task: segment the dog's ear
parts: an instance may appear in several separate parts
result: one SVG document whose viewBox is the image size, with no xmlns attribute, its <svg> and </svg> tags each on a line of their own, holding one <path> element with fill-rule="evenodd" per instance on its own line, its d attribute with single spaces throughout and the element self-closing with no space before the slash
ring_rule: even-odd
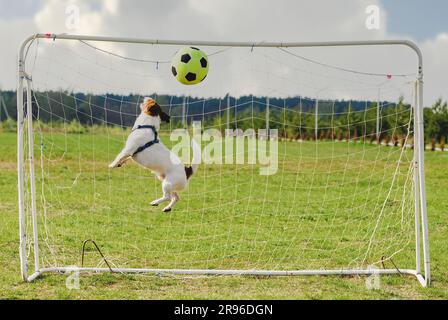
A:
<svg viewBox="0 0 448 320">
<path fill-rule="evenodd" d="M 151 98 L 148 98 L 144 103 L 142 109 L 142 111 L 148 115 L 154 116 L 158 114 L 154 114 L 158 111 L 153 108 L 157 105 L 157 104 L 155 100 Z"/>
<path fill-rule="evenodd" d="M 170 122 L 170 117 L 169 115 L 162 111 L 160 115 L 160 119 L 165 122 L 168 123 Z"/>
<path fill-rule="evenodd" d="M 170 120 L 170 116 L 164 112 L 162 110 L 159 104 L 156 103 L 155 100 L 151 99 L 147 101 L 145 107 L 145 113 L 151 116 L 159 116 L 161 120 L 168 123 Z"/>
<path fill-rule="evenodd" d="M 147 113 L 149 112 L 149 108 L 153 105 L 155 104 L 155 100 L 149 97 L 145 97 L 143 102 L 140 104 L 140 108 L 142 112 Z"/>
<path fill-rule="evenodd" d="M 161 109 L 160 104 L 159 106 L 156 102 L 155 105 L 150 108 L 149 113 L 152 116 L 159 116 L 162 122 L 163 121 L 169 124 L 170 120 L 170 116 Z"/>
</svg>

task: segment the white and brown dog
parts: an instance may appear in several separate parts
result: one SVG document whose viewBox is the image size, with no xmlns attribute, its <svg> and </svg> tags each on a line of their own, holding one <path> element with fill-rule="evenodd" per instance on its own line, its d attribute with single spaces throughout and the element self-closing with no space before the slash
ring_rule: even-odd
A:
<svg viewBox="0 0 448 320">
<path fill-rule="evenodd" d="M 196 171 L 198 165 L 194 160 L 191 167 L 184 166 L 179 158 L 166 147 L 158 138 L 158 132 L 160 128 L 161 121 L 170 122 L 170 116 L 163 112 L 161 108 L 156 101 L 150 98 L 145 98 L 144 102 L 140 105 L 141 113 L 137 118 L 124 148 L 109 166 L 109 168 L 114 168 L 119 167 L 129 159 L 133 160 L 142 166 L 151 170 L 162 182 L 163 197 L 150 202 L 152 206 L 157 206 L 166 201 L 171 201 L 163 210 L 163 212 L 169 212 L 179 199 L 178 192 L 185 188 L 191 175 Z"/>
</svg>

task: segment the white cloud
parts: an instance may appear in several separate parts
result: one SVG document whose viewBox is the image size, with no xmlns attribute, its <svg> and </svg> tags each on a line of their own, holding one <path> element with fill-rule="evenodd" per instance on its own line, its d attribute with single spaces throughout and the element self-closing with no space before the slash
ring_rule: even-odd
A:
<svg viewBox="0 0 448 320">
<path fill-rule="evenodd" d="M 47 0 L 45 5 L 34 17 L 34 21 L 36 25 L 36 29 L 41 32 L 64 33 L 73 33 L 77 32 L 89 34 L 94 34 L 102 31 L 104 20 L 104 16 L 111 14 L 114 8 L 112 5 L 115 1 L 111 1 L 107 6 L 105 5 L 101 7 L 101 11 L 92 10 L 89 1 L 81 0 L 62 1 L 58 0 Z M 68 5 L 73 5 L 79 8 L 80 17 L 79 26 L 74 29 L 68 28 L 66 23 L 68 16 L 66 9 Z"/>
<path fill-rule="evenodd" d="M 380 39 L 392 37 L 387 32 L 387 15 L 379 0 L 326 1 L 322 0 L 304 2 L 300 1 L 238 0 L 190 0 L 186 1 L 164 0 L 143 1 L 129 0 L 73 0 L 69 1 L 47 0 L 32 21 L 21 22 L 23 26 L 8 34 L 0 30 L 0 37 L 4 44 L 4 37 L 23 39 L 25 33 L 39 32 L 72 33 L 96 35 L 107 35 L 146 38 L 232 40 L 237 41 L 313 41 L 326 40 Z M 227 90 L 237 93 L 266 93 L 267 74 L 262 72 L 243 73 L 249 69 L 256 69 L 267 63 L 273 68 L 274 73 L 269 80 L 271 88 L 291 92 L 299 90 L 309 95 L 316 94 L 317 88 L 324 88 L 329 79 L 335 83 L 338 76 L 344 84 L 336 83 L 338 96 L 349 97 L 353 80 L 363 81 L 362 77 L 355 78 L 349 74 L 323 69 L 315 69 L 327 78 L 310 75 L 308 67 L 295 58 L 286 56 L 279 51 L 269 56 L 274 59 L 268 60 L 260 49 L 254 55 L 242 54 L 237 50 L 233 50 L 210 59 L 215 64 L 205 85 L 192 88 L 177 87 L 173 82 L 168 69 L 161 65 L 159 71 L 143 69 L 154 66 L 128 63 L 125 67 L 120 61 L 97 54 L 95 59 L 105 59 L 99 62 L 117 68 L 128 67 L 131 73 L 145 73 L 155 77 L 142 79 L 138 77 L 111 77 L 113 73 L 98 69 L 94 75 L 99 78 L 105 78 L 114 85 L 136 90 L 190 92 L 203 95 L 205 90 L 210 94 L 221 94 Z M 304 49 L 295 51 L 308 57 L 333 64 L 367 71 L 388 73 L 388 71 L 407 72 L 415 70 L 415 56 L 407 48 L 387 49 L 370 49 L 343 49 Z M 446 33 L 421 44 L 425 59 L 425 99 L 430 102 L 439 96 L 448 97 L 444 84 L 448 64 L 445 59 L 448 49 Z M 148 47 L 136 47 L 102 43 L 98 46 L 117 53 L 138 58 L 170 59 L 173 48 L 148 51 Z M 4 88 L 15 87 L 15 68 L 13 58 L 18 44 L 16 40 L 9 42 L 16 47 L 6 47 L 2 50 L 4 57 L 0 62 L 0 68 L 6 69 L 0 83 Z M 373 31 L 365 28 L 365 8 L 371 4 L 380 6 L 382 29 Z M 67 4 L 76 4 L 80 9 L 80 24 L 78 30 L 67 30 L 65 24 L 65 9 Z M 291 72 L 279 66 L 278 61 L 305 69 L 309 73 Z M 76 65 L 77 60 L 69 60 L 68 64 Z M 94 81 L 86 87 L 96 86 Z M 281 77 L 291 77 L 287 82 Z M 7 23 L 0 20 L 0 26 Z M 207 48 L 209 53 L 215 49 Z"/>
<path fill-rule="evenodd" d="M 0 57 L 1 55 L 0 64 L 0 89 L 4 88 L 6 89 L 11 88 L 15 88 L 16 84 L 17 62 L 17 54 L 20 45 L 25 38 L 29 36 L 30 32 L 28 31 L 34 29 L 34 25 L 32 21 L 25 19 L 3 20 L 0 19 Z"/>
<path fill-rule="evenodd" d="M 448 33 L 443 33 L 432 39 L 428 40 L 422 43 L 421 46 L 424 58 L 423 62 L 424 66 L 425 92 L 428 92 L 427 98 L 430 102 L 439 97 L 444 99 L 448 99 Z"/>
</svg>

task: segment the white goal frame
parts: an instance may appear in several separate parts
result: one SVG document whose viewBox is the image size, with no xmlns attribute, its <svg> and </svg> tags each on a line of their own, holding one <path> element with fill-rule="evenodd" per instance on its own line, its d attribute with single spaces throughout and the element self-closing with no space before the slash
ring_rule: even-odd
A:
<svg viewBox="0 0 448 320">
<path fill-rule="evenodd" d="M 212 46 L 221 47 L 269 47 L 273 48 L 302 47 L 331 47 L 354 46 L 407 46 L 415 52 L 418 58 L 416 86 L 414 105 L 414 152 L 413 161 L 414 165 L 415 235 L 416 264 L 415 269 L 350 269 L 328 270 L 217 270 L 205 269 L 180 269 L 88 268 L 79 268 L 79 271 L 94 272 L 147 273 L 160 274 L 209 275 L 254 275 L 277 276 L 310 275 L 341 275 L 406 274 L 415 276 L 423 287 L 430 286 L 430 264 L 425 186 L 424 159 L 423 102 L 423 59 L 421 51 L 415 43 L 407 40 L 350 41 L 306 42 L 262 42 L 258 43 L 246 42 L 183 41 L 172 40 L 139 39 L 127 38 L 58 34 L 35 34 L 26 39 L 20 47 L 18 65 L 17 112 L 17 129 L 18 201 L 20 246 L 19 247 L 21 274 L 23 280 L 31 282 L 44 273 L 54 272 L 58 273 L 72 271 L 73 267 L 64 266 L 48 268 L 40 267 L 38 232 L 36 209 L 36 189 L 35 184 L 33 138 L 31 77 L 25 71 L 26 48 L 36 39 L 48 39 L 52 41 L 69 41 L 74 40 L 139 44 Z M 24 130 L 28 129 L 28 158 L 29 162 L 31 221 L 33 233 L 26 235 L 25 199 Z M 27 236 L 33 237 L 33 246 L 34 270 L 30 273 L 28 269 L 28 259 L 26 245 Z M 24 92 L 26 92 L 26 97 L 24 102 Z M 26 118 L 24 108 L 27 108 Z"/>
</svg>

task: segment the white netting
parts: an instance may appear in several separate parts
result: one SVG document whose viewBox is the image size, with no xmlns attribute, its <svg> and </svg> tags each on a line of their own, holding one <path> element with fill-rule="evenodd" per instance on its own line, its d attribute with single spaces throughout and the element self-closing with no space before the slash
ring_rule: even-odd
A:
<svg viewBox="0 0 448 320">
<path fill-rule="evenodd" d="M 188 87 L 177 84 L 171 74 L 169 61 L 179 46 L 114 44 L 36 40 L 28 53 L 27 70 L 32 79 L 38 226 L 41 264 L 45 267 L 79 265 L 82 241 L 94 238 L 113 266 L 141 268 L 224 269 L 322 269 L 363 268 L 391 257 L 400 268 L 415 267 L 414 204 L 412 150 L 413 127 L 412 90 L 415 77 L 412 66 L 401 66 L 397 60 L 388 60 L 383 48 L 321 48 L 317 49 L 239 48 L 200 47 L 209 54 L 210 73 L 201 85 Z M 247 138 L 244 163 L 222 164 L 201 164 L 172 213 L 166 214 L 148 204 L 161 195 L 161 184 L 150 172 L 130 162 L 121 168 L 110 170 L 106 167 L 122 148 L 145 96 L 155 97 L 173 120 L 160 131 L 161 140 L 170 148 L 176 143 L 168 139 L 175 128 L 190 127 L 193 120 L 201 121 L 203 130 L 216 129 L 224 135 L 225 128 L 246 130 L 270 128 L 278 130 L 278 150 L 270 154 L 278 159 L 275 174 L 260 176 L 260 164 L 247 163 Z M 98 255 L 90 254 L 85 262 L 91 266 L 104 265 Z M 368 61 L 361 58 L 368 51 L 377 51 L 378 60 Z M 30 216 L 30 191 L 26 187 L 27 218 Z M 276 144 L 258 135 L 257 143 Z M 377 119 L 378 101 L 381 108 Z M 32 233 L 29 221 L 28 234 Z"/>
</svg>

